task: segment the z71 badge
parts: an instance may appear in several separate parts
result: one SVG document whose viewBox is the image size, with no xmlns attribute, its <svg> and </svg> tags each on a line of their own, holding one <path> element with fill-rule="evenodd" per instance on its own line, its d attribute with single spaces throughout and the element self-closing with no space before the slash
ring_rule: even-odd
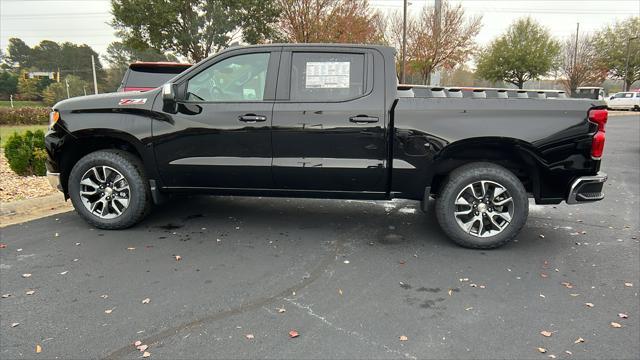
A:
<svg viewBox="0 0 640 360">
<path fill-rule="evenodd" d="M 132 99 L 120 99 L 118 106 L 119 105 L 141 105 L 146 103 L 147 99 L 145 98 L 136 98 Z"/>
</svg>

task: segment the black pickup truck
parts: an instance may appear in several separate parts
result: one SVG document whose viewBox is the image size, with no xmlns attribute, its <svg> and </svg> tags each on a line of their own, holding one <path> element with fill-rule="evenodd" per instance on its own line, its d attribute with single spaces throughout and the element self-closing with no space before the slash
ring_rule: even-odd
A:
<svg viewBox="0 0 640 360">
<path fill-rule="evenodd" d="M 228 195 L 305 197 L 389 200 L 396 197 L 421 201 L 426 212 L 428 198 L 436 198 L 434 210 L 444 232 L 459 245 L 475 248 L 495 248 L 514 238 L 526 222 L 530 196 L 539 204 L 578 203 L 602 200 L 606 175 L 599 172 L 608 116 L 604 102 L 565 98 L 563 92 L 496 89 L 438 88 L 398 85 L 393 48 L 380 46 L 276 44 L 233 48 L 207 58 L 153 91 L 117 93 L 74 98 L 55 104 L 46 138 L 48 179 L 71 200 L 77 212 L 91 224 L 102 229 L 123 229 L 140 222 L 154 204 L 174 192 L 192 192 Z"/>
</svg>

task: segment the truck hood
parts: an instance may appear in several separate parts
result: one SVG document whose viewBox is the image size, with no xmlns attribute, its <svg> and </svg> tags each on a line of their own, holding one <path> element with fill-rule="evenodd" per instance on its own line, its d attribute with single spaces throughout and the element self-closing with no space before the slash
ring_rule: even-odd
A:
<svg viewBox="0 0 640 360">
<path fill-rule="evenodd" d="M 125 109 L 129 108 L 140 109 L 151 109 L 154 99 L 159 94 L 160 89 L 143 92 L 121 92 L 109 93 L 76 97 L 61 101 L 54 105 L 53 109 L 57 111 L 76 111 L 105 109 Z"/>
</svg>

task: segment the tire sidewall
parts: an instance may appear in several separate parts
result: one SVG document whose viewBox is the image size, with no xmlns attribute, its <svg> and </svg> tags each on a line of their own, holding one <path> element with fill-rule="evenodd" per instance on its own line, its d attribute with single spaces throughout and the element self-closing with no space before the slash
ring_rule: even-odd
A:
<svg viewBox="0 0 640 360">
<path fill-rule="evenodd" d="M 99 151 L 87 155 L 78 161 L 71 171 L 68 182 L 69 196 L 76 211 L 85 219 L 93 225 L 101 228 L 116 229 L 129 227 L 137 221 L 136 216 L 145 205 L 146 199 L 146 189 L 139 172 L 130 160 L 116 152 L 103 151 Z M 80 189 L 80 182 L 84 174 L 90 169 L 96 166 L 108 166 L 113 168 L 120 172 L 128 182 L 130 189 L 129 205 L 120 216 L 112 219 L 104 219 L 97 216 L 90 212 L 85 206 L 79 193 Z"/>
<path fill-rule="evenodd" d="M 520 180 L 508 170 L 493 164 L 476 164 L 476 166 L 466 166 L 452 173 L 449 181 L 445 186 L 436 204 L 437 209 L 436 214 L 443 229 L 452 240 L 463 246 L 473 248 L 493 248 L 498 247 L 511 240 L 517 235 L 526 222 L 528 215 L 528 196 Z M 514 209 L 512 221 L 502 232 L 493 236 L 482 238 L 471 235 L 462 230 L 456 220 L 454 213 L 456 209 L 455 202 L 457 196 L 467 185 L 479 181 L 493 181 L 505 187 L 512 198 L 514 203 Z"/>
</svg>

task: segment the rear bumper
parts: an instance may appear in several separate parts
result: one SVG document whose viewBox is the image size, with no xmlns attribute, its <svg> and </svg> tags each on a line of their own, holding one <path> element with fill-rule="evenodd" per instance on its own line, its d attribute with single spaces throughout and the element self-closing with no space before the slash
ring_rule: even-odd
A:
<svg viewBox="0 0 640 360">
<path fill-rule="evenodd" d="M 607 180 L 607 174 L 600 172 L 597 175 L 580 177 L 573 181 L 568 195 L 566 199 L 566 204 L 576 204 L 597 201 L 604 199 L 604 195 L 603 190 L 604 184 Z"/>
</svg>

